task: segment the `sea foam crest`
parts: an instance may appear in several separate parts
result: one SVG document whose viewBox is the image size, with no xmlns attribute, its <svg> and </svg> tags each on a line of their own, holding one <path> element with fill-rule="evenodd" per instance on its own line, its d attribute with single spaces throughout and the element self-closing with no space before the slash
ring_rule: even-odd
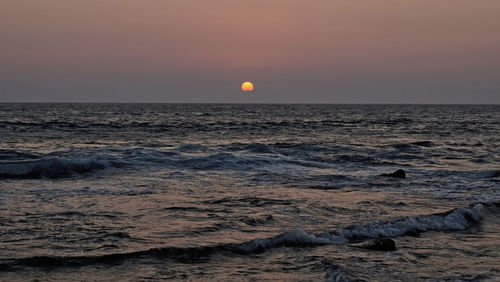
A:
<svg viewBox="0 0 500 282">
<path fill-rule="evenodd" d="M 264 252 L 271 249 L 282 247 L 311 247 L 323 245 L 342 244 L 368 239 L 383 237 L 394 237 L 431 231 L 449 231 L 464 230 L 479 223 L 483 218 L 489 214 L 496 216 L 500 213 L 500 202 L 493 203 L 481 203 L 473 204 L 468 207 L 454 209 L 443 213 L 407 217 L 390 222 L 372 223 L 354 225 L 331 232 L 318 235 L 311 234 L 301 229 L 297 229 L 268 238 L 259 238 L 238 244 L 222 244 L 211 246 L 203 246 L 183 248 L 173 246 L 126 253 L 117 253 L 99 256 L 77 256 L 55 257 L 41 256 L 9 260 L 4 260 L 0 265 L 0 271 L 11 271 L 23 266 L 42 267 L 77 267 L 96 264 L 116 264 L 128 259 L 145 258 L 145 257 L 162 259 L 167 258 L 185 262 L 196 261 L 202 258 L 207 258 L 217 253 L 230 253 L 243 255 Z M 339 277 L 338 273 L 331 273 L 330 277 Z"/>
<path fill-rule="evenodd" d="M 453 231 L 464 230 L 480 222 L 488 210 L 493 209 L 498 210 L 497 204 L 480 203 L 464 208 L 458 208 L 447 212 L 428 215 L 414 216 L 408 217 L 390 222 L 382 222 L 354 225 L 328 233 L 322 234 L 321 237 L 340 237 L 348 241 L 385 237 L 394 237 L 406 235 L 416 234 L 428 231 Z"/>
<path fill-rule="evenodd" d="M 300 229 L 294 229 L 293 231 L 284 233 L 272 238 L 263 238 L 255 239 L 251 241 L 243 243 L 237 246 L 236 252 L 248 254 L 249 253 L 257 253 L 262 252 L 268 249 L 284 246 L 287 247 L 312 246 L 318 245 L 339 244 L 343 242 L 339 240 L 334 238 L 320 237 L 309 233 L 304 230 Z"/>
<path fill-rule="evenodd" d="M 257 253 L 269 249 L 284 246 L 291 247 L 338 244 L 343 244 L 368 239 L 387 237 L 394 237 L 417 234 L 429 231 L 455 231 L 464 230 L 479 223 L 488 212 L 493 211 L 498 212 L 500 204 L 478 203 L 465 208 L 458 208 L 447 212 L 425 215 L 407 217 L 397 220 L 389 222 L 378 222 L 354 225 L 318 235 L 311 234 L 301 229 L 297 229 L 269 238 L 257 239 L 237 245 L 236 251 L 243 253 Z"/>
</svg>

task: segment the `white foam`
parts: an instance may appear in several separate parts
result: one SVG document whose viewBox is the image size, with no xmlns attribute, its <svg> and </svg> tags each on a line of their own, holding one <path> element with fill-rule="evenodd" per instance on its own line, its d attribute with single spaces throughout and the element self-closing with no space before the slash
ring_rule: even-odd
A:
<svg viewBox="0 0 500 282">
<path fill-rule="evenodd" d="M 333 232 L 316 235 L 309 233 L 303 229 L 297 228 L 290 232 L 283 233 L 275 237 L 255 239 L 237 246 L 238 251 L 245 253 L 252 253 L 283 246 L 327 245 L 344 244 L 353 240 L 366 239 L 371 239 L 383 237 L 394 237 L 403 236 L 412 233 L 419 233 L 429 231 L 451 231 L 464 230 L 475 224 L 479 223 L 488 211 L 489 207 L 482 204 L 476 204 L 466 208 L 460 208 L 444 213 L 409 217 L 389 222 L 379 222 L 355 225 L 333 231 Z"/>
<path fill-rule="evenodd" d="M 301 229 L 294 229 L 293 231 L 281 234 L 275 237 L 262 239 L 256 239 L 239 245 L 240 250 L 246 253 L 251 253 L 260 250 L 282 246 L 292 246 L 315 245 L 339 244 L 341 241 L 336 241 L 330 238 L 319 237 L 313 234 L 311 234 Z"/>
<path fill-rule="evenodd" d="M 337 230 L 333 233 L 321 235 L 326 237 L 333 236 L 339 236 L 347 240 L 351 239 L 364 238 L 395 237 L 411 233 L 418 233 L 428 231 L 449 231 L 464 230 L 468 228 L 472 225 L 479 222 L 484 216 L 486 208 L 483 204 L 476 204 L 467 208 L 458 208 L 447 213 L 417 216 L 410 217 L 392 222 L 380 223 L 372 223 L 355 225 L 342 229 Z"/>
</svg>

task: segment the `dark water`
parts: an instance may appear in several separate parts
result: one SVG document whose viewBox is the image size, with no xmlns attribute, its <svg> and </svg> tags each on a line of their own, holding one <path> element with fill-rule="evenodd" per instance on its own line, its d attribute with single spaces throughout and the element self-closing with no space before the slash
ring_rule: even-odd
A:
<svg viewBox="0 0 500 282">
<path fill-rule="evenodd" d="M 0 280 L 144 280 L 177 279 L 200 280 L 325 280 L 329 281 L 374 280 L 498 280 L 500 247 L 500 106 L 330 105 L 61 104 L 0 104 Z M 379 237 L 393 238 L 397 245 L 397 252 L 369 251 L 352 246 Z M 407 179 L 377 176 L 403 168 L 407 174 Z"/>
</svg>

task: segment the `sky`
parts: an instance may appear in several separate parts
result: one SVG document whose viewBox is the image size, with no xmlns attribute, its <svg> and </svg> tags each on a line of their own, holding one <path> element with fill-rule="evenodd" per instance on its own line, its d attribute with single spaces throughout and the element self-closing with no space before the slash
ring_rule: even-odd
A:
<svg viewBox="0 0 500 282">
<path fill-rule="evenodd" d="M 174 103 L 180 102 L 221 103 L 471 103 L 500 104 L 500 0 L 206 0 L 0 0 L 0 102 L 153 102 Z M 241 82 L 254 81 L 255 92 L 241 92 Z"/>
</svg>

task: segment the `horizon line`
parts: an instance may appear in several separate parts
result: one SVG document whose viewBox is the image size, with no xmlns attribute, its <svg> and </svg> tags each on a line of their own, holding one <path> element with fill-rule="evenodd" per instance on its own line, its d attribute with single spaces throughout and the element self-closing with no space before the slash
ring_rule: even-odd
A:
<svg viewBox="0 0 500 282">
<path fill-rule="evenodd" d="M 409 103 L 387 102 L 129 102 L 131 101 L 123 102 L 113 102 L 109 101 L 101 102 L 74 102 L 58 101 L 59 102 L 50 101 L 0 101 L 0 104 L 212 104 L 245 105 L 267 105 L 265 104 L 274 105 L 476 105 L 495 106 L 500 105 L 500 103 L 493 103 L 489 104 L 483 103 Z"/>
</svg>

